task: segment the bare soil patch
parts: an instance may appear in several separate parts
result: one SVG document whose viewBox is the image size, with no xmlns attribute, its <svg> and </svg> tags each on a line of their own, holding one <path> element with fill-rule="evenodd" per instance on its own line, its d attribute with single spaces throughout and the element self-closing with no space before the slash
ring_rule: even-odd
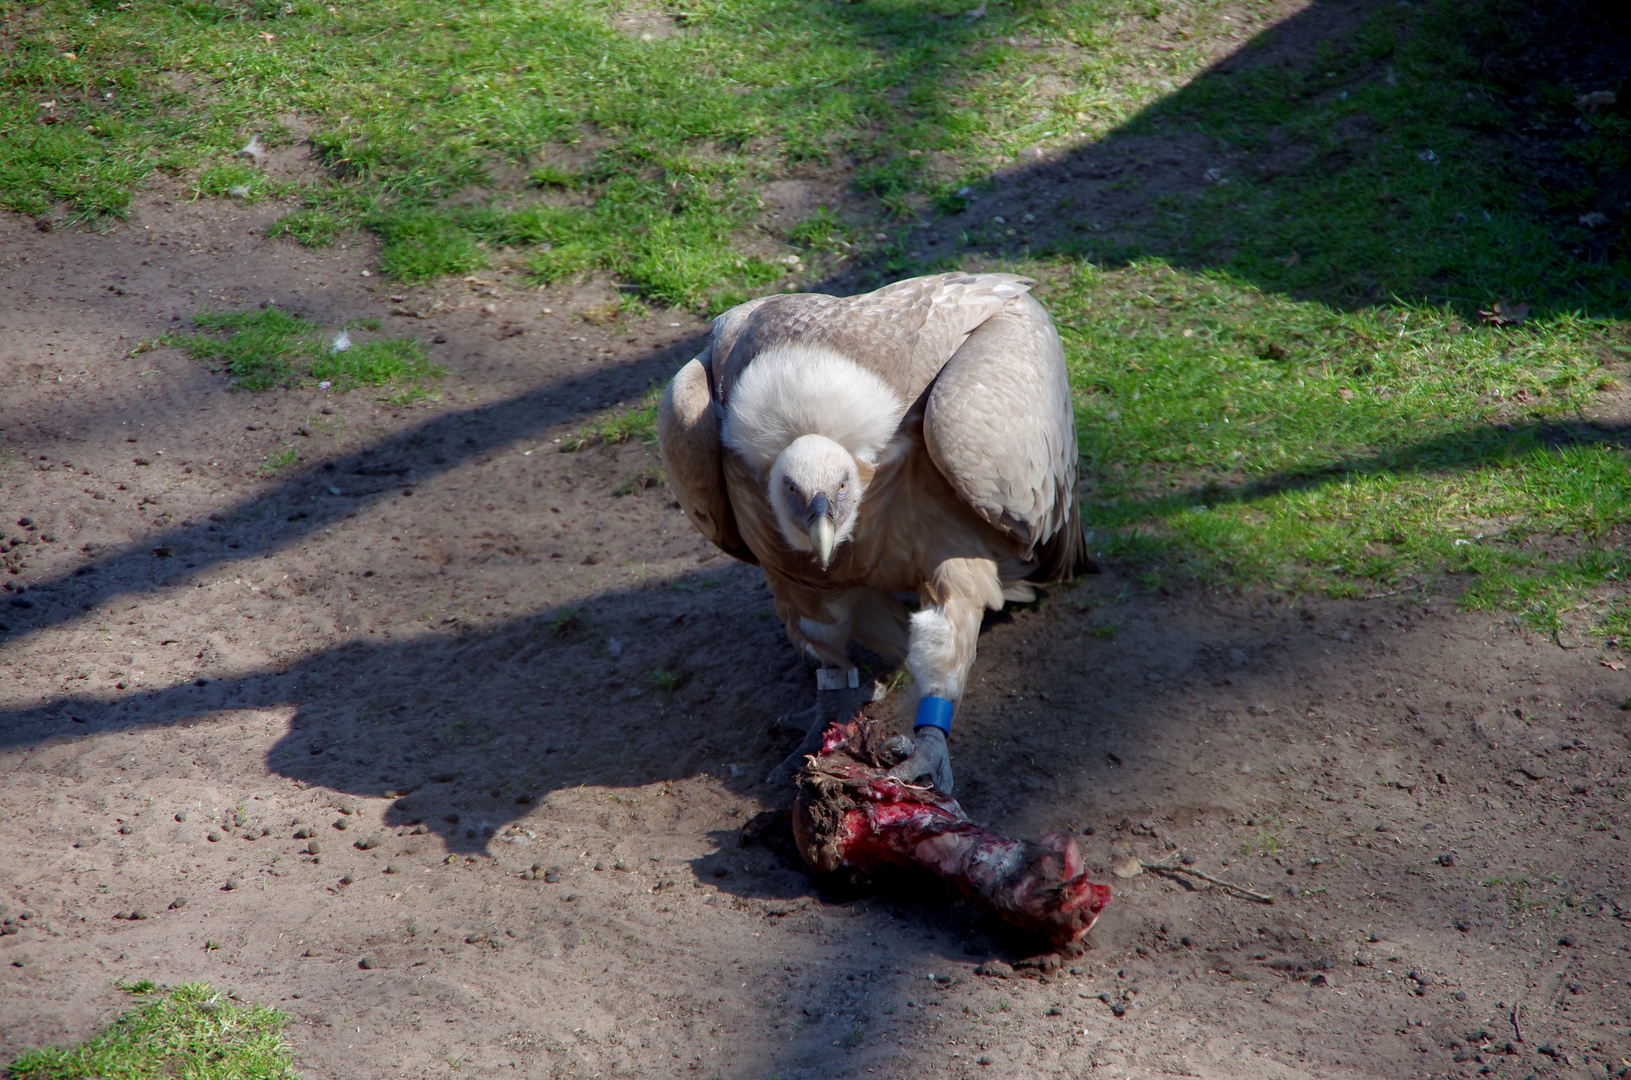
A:
<svg viewBox="0 0 1631 1080">
<path fill-rule="evenodd" d="M 695 351 L 706 327 L 686 314 L 594 324 L 575 316 L 609 299 L 597 289 L 531 291 L 500 269 L 430 289 L 402 289 L 369 276 L 366 248 L 311 251 L 261 238 L 275 212 L 150 194 L 129 224 L 107 234 L 41 233 L 23 219 L 0 219 L 0 530 L 7 537 L 0 639 L 0 1060 L 34 1044 L 84 1038 L 118 1011 L 112 979 L 203 980 L 290 1012 L 300 1068 L 310 1077 L 507 1076 L 1608 1076 L 1631 1058 L 1627 674 L 1593 649 L 1565 649 L 1454 605 L 1453 589 L 1348 602 L 1145 587 L 1117 568 L 990 621 L 953 745 L 963 806 L 1011 836 L 1069 828 L 1115 896 L 1082 954 L 1026 967 L 1025 945 L 942 899 L 825 892 L 742 826 L 786 795 L 755 784 L 790 748 L 766 723 L 809 697 L 810 676 L 782 637 L 757 571 L 718 556 L 690 529 L 654 476 L 655 449 L 635 443 L 561 455 L 554 444 L 604 406 L 633 401 Z M 331 325 L 362 318 L 422 339 L 448 371 L 435 400 L 392 406 L 387 394 L 297 389 L 250 396 L 168 349 L 130 353 L 190 314 L 270 301 Z M 1272 907 L 1155 876 L 1108 877 L 1129 855 L 1193 865 L 1275 896 Z M 265 463 L 292 449 L 299 465 L 268 477 Z"/>
</svg>

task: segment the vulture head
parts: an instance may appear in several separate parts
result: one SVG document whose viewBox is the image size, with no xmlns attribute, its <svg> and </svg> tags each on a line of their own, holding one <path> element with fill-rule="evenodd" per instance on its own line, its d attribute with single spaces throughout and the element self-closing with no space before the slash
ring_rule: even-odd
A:
<svg viewBox="0 0 1631 1080">
<path fill-rule="evenodd" d="M 784 538 L 792 548 L 812 553 L 824 571 L 830 565 L 835 548 L 849 538 L 854 528 L 865 483 L 856 459 L 843 445 L 823 435 L 812 434 L 798 437 L 777 456 L 769 474 L 767 495 Z"/>
<path fill-rule="evenodd" d="M 906 411 L 906 405 L 888 383 L 846 356 L 823 347 L 797 344 L 773 346 L 757 355 L 731 387 L 722 430 L 722 442 L 752 464 L 766 480 L 766 497 L 784 540 L 792 549 L 809 553 L 825 572 L 837 547 L 852 536 L 865 486 Z"/>
</svg>

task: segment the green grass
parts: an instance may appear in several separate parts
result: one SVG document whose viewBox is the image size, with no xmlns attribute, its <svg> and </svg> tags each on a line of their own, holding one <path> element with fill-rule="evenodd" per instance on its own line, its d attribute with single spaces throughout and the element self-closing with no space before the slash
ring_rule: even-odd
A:
<svg viewBox="0 0 1631 1080">
<path fill-rule="evenodd" d="M 200 313 L 193 321 L 205 334 L 175 335 L 168 339 L 197 361 L 209 363 L 231 375 L 240 389 L 261 390 L 291 385 L 298 380 L 328 381 L 342 391 L 361 386 L 381 386 L 395 382 L 408 382 L 408 393 L 417 389 L 418 380 L 439 375 L 441 370 L 430 362 L 418 340 L 407 338 L 385 338 L 353 343 L 343 351 L 334 351 L 334 335 L 325 335 L 322 326 L 273 306 L 241 312 Z"/>
<path fill-rule="evenodd" d="M 351 4 L 46 0 L 35 8 L 0 0 L 15 47 L 0 56 L 0 205 L 46 217 L 123 215 L 133 186 L 157 171 L 202 197 L 296 199 L 272 233 L 314 245 L 366 228 L 381 240 L 381 268 L 400 280 L 461 274 L 499 263 L 523 267 L 541 285 L 607 274 L 631 297 L 710 310 L 851 264 L 876 281 L 955 265 L 1031 272 L 1065 339 L 1079 411 L 1086 515 L 1102 554 L 1130 563 L 1148 583 L 1185 573 L 1221 584 L 1371 596 L 1450 587 L 1467 606 L 1510 613 L 1561 640 L 1631 634 L 1627 431 L 1584 422 L 1631 361 L 1631 268 L 1620 209 L 1605 202 L 1631 167 L 1631 97 L 1589 113 L 1573 103 L 1589 86 L 1514 83 L 1506 59 L 1536 54 L 1526 0 L 1429 0 L 1322 33 L 1323 5 L 1292 17 L 1313 27 L 1264 28 L 1248 0 L 992 3 L 970 20 L 971 0 L 708 0 L 665 10 L 597 0 L 561 5 L 364 0 Z M 406 397 L 422 394 L 411 346 L 374 342 L 331 357 L 315 330 L 252 314 L 191 341 L 250 387 L 309 377 L 349 384 L 407 377 Z M 301 116 L 321 171 L 295 188 L 273 188 L 233 153 L 255 132 L 273 149 L 296 141 L 272 116 Z M 1104 181 L 1091 204 L 1076 204 L 1072 186 L 1000 173 L 1029 148 L 1073 146 L 1078 164 Z M 563 439 L 562 450 L 653 436 L 654 398 Z M 825 206 L 771 219 L 762 201 L 784 179 L 805 183 Z M 1567 182 L 1511 149 L 1515 130 L 1548 140 Z M 1530 305 L 1522 326 L 1486 326 L 1479 315 L 1502 300 Z M 996 198 L 1018 199 L 1037 224 L 992 221 Z"/>
<path fill-rule="evenodd" d="M 281 1033 L 289 1017 L 272 1009 L 238 1002 L 202 984 L 187 984 L 166 990 L 146 981 L 119 987 L 140 1003 L 120 1016 L 105 1032 L 71 1048 L 48 1048 L 26 1052 L 11 1062 L 5 1075 L 12 1080 L 141 1080 L 171 1076 L 191 1080 L 295 1080 L 290 1051 Z"/>
<path fill-rule="evenodd" d="M 382 237 L 384 269 L 407 279 L 473 270 L 486 259 L 478 243 L 514 247 L 542 282 L 608 272 L 662 302 L 714 306 L 772 285 L 787 274 L 785 266 L 742 243 L 759 214 L 759 189 L 769 177 L 837 173 L 834 197 L 848 184 L 887 213 L 908 214 L 943 198 L 1049 128 L 1058 129 L 1085 100 L 1041 101 L 1009 36 L 1020 33 L 1064 48 L 1072 36 L 1116 77 L 1117 89 L 1098 110 L 1104 122 L 1130 115 L 1169 74 L 1133 64 L 1114 29 L 1141 7 L 1125 0 L 1100 6 L 993 5 L 983 20 L 964 20 L 965 0 L 874 0 L 854 5 L 791 0 L 712 0 L 651 12 L 649 41 L 627 22 L 636 11 L 611 0 L 542 5 L 503 0 L 472 6 L 440 0 L 369 0 L 343 5 L 205 0 L 22 4 L 0 3 L 14 47 L 0 56 L 0 206 L 42 216 L 58 205 L 80 219 L 124 215 L 134 186 L 155 173 L 182 179 L 197 196 L 269 195 L 262 175 L 234 155 L 254 133 L 273 151 L 297 139 L 276 117 L 308 120 L 321 175 L 283 194 L 305 203 L 272 231 L 308 243 L 329 243 L 347 228 L 368 227 Z M 819 222 L 779 241 L 833 247 L 840 230 Z M 468 196 L 492 188 L 490 203 Z"/>
<path fill-rule="evenodd" d="M 572 453 L 602 445 L 617 445 L 637 438 L 646 443 L 655 443 L 657 409 L 662 393 L 662 387 L 652 387 L 639 405 L 632 409 L 617 411 L 600 416 L 590 425 L 562 438 L 559 448 L 562 453 Z"/>
</svg>

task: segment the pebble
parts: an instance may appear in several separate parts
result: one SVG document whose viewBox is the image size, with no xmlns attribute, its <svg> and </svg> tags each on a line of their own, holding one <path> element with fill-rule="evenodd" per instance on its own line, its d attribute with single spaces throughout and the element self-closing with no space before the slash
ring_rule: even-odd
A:
<svg viewBox="0 0 1631 1080">
<path fill-rule="evenodd" d="M 543 874 L 543 880 L 547 883 L 557 883 L 560 879 L 561 873 L 558 867 L 551 867 Z"/>
<path fill-rule="evenodd" d="M 998 959 L 990 959 L 979 965 L 975 970 L 975 975 L 1000 978 L 1011 978 L 1014 974 L 1014 969 L 1010 964 Z"/>
<path fill-rule="evenodd" d="M 187 905 L 188 901 L 187 897 L 183 896 L 177 896 L 169 906 L 169 910 L 179 910 L 183 908 Z"/>
<path fill-rule="evenodd" d="M 240 883 L 238 879 L 234 877 L 230 877 L 225 881 L 224 889 L 229 891 L 238 889 L 240 887 Z"/>
<path fill-rule="evenodd" d="M 593 868 L 596 871 L 602 871 L 606 870 L 606 863 L 602 860 L 597 860 Z"/>
<path fill-rule="evenodd" d="M 378 846 L 380 842 L 380 838 L 376 835 L 373 835 L 357 841 L 353 845 L 360 850 L 369 850 Z"/>
<path fill-rule="evenodd" d="M 219 842 L 222 838 L 222 834 L 218 832 L 212 831 L 207 836 L 208 841 L 212 843 Z"/>
<path fill-rule="evenodd" d="M 348 821 L 344 818 L 338 818 L 333 824 L 333 828 L 337 830 L 343 831 L 348 828 Z"/>
<path fill-rule="evenodd" d="M 1053 1006 L 1047 1010 L 1046 1015 L 1051 1016 L 1058 1016 L 1063 1015 L 1063 1010 L 1057 1006 Z"/>
<path fill-rule="evenodd" d="M 187 811 L 183 810 L 174 815 L 174 820 L 178 822 L 186 822 L 189 816 Z"/>
<path fill-rule="evenodd" d="M 374 963 L 371 958 L 364 957 L 359 960 L 358 965 L 360 969 L 367 970 L 373 969 Z"/>
<path fill-rule="evenodd" d="M 293 838 L 298 840 L 311 838 L 313 831 L 309 828 L 303 827 L 294 831 Z"/>
<path fill-rule="evenodd" d="M 322 846 L 320 842 L 316 840 L 311 840 L 307 845 L 307 854 L 316 855 L 320 854 L 322 850 Z"/>
<path fill-rule="evenodd" d="M 1578 938 L 1572 933 L 1567 933 L 1558 938 L 1558 945 L 1565 947 L 1575 947 Z"/>
<path fill-rule="evenodd" d="M 132 920 L 144 920 L 149 918 L 148 913 L 140 909 L 134 909 L 129 912 L 128 918 Z"/>
<path fill-rule="evenodd" d="M 399 868 L 394 864 L 389 864 L 384 868 L 384 873 L 389 874 L 395 874 L 399 872 Z"/>
<path fill-rule="evenodd" d="M 339 884 L 342 886 L 348 886 L 353 883 L 354 879 L 349 873 L 340 879 Z"/>
</svg>

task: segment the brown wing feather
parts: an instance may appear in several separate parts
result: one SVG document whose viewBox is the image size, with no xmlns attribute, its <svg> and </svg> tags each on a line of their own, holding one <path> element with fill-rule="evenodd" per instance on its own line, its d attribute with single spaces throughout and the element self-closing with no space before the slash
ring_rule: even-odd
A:
<svg viewBox="0 0 1631 1080">
<path fill-rule="evenodd" d="M 923 434 L 930 456 L 958 493 L 984 519 L 1043 557 L 1048 577 L 1064 577 L 1087 565 L 1075 490 L 1078 453 L 1071 396 L 1062 348 L 1050 317 L 1033 298 L 1023 295 L 976 329 L 945 365 L 927 399 Z"/>
<path fill-rule="evenodd" d="M 659 446 L 669 487 L 699 531 L 720 549 L 751 564 L 759 562 L 742 539 L 724 481 L 719 436 L 719 411 L 712 399 L 706 362 L 710 354 L 706 352 L 683 366 L 669 383 L 659 405 L 657 424 Z"/>
</svg>

